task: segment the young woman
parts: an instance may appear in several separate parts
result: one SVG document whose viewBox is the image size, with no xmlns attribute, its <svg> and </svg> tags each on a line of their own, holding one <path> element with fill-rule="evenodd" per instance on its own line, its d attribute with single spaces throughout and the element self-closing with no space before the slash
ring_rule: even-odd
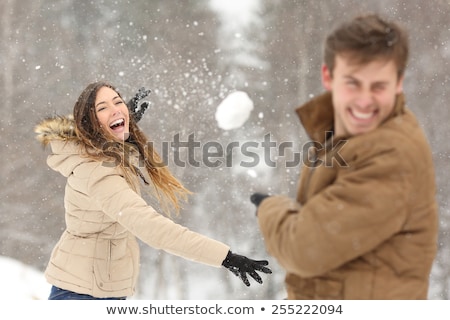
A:
<svg viewBox="0 0 450 320">
<path fill-rule="evenodd" d="M 170 218 L 160 214 L 143 200 L 139 193 L 141 185 L 148 187 L 170 214 L 170 206 L 178 213 L 181 201 L 190 193 L 171 173 L 167 166 L 162 166 L 160 157 L 147 141 L 146 137 L 138 127 L 134 118 L 121 96 L 113 86 L 106 82 L 95 82 L 86 87 L 75 104 L 72 117 L 55 117 L 44 120 L 36 127 L 37 139 L 45 146 L 50 145 L 52 152 L 46 161 L 52 169 L 67 177 L 64 200 L 66 228 L 54 249 L 45 272 L 46 279 L 52 286 L 49 300 L 88 299 L 123 299 L 134 294 L 139 270 L 139 249 L 136 237 L 155 249 L 161 249 L 184 258 L 215 267 L 224 266 L 249 286 L 248 274 L 259 283 L 263 282 L 257 272 L 271 273 L 266 260 L 257 261 L 232 253 L 227 245 L 202 235 L 173 222 Z"/>
</svg>

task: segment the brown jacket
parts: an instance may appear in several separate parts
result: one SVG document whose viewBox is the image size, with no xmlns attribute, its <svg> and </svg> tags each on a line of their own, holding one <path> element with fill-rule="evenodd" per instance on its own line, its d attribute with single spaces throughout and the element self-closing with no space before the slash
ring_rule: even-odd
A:
<svg viewBox="0 0 450 320">
<path fill-rule="evenodd" d="M 70 118 L 55 117 L 44 121 L 36 127 L 37 137 L 44 145 L 50 144 L 52 152 L 48 157 L 47 163 L 54 170 L 59 172 L 67 178 L 64 197 L 66 228 L 53 251 L 45 275 L 50 284 L 82 294 L 87 294 L 97 297 L 115 297 L 130 296 L 134 293 L 139 270 L 139 249 L 136 236 L 150 246 L 185 258 L 216 267 L 220 267 L 229 249 L 227 245 L 191 231 L 158 213 L 142 199 L 136 188 L 129 185 L 117 167 L 106 165 L 82 156 L 76 138 L 73 133 L 74 121 Z"/>
<path fill-rule="evenodd" d="M 288 299 L 427 299 L 430 271 L 437 251 L 438 218 L 435 194 L 435 176 L 430 148 L 418 122 L 413 115 L 404 105 L 403 95 L 399 95 L 393 113 L 380 127 L 370 132 L 345 139 L 337 137 L 325 141 L 325 132 L 331 130 L 333 123 L 333 111 L 330 93 L 325 93 L 296 110 L 310 138 L 315 141 L 318 152 L 307 155 L 310 162 L 304 162 L 296 201 L 284 196 L 272 196 L 262 202 L 258 211 L 258 219 L 267 249 L 287 272 L 285 279 Z"/>
</svg>

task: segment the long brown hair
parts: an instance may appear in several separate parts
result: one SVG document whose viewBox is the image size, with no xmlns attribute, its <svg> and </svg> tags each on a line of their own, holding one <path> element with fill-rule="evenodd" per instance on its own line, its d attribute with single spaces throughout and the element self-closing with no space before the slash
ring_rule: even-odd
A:
<svg viewBox="0 0 450 320">
<path fill-rule="evenodd" d="M 75 132 L 87 156 L 95 160 L 104 161 L 113 161 L 121 167 L 127 181 L 134 189 L 135 176 L 140 176 L 146 184 L 152 184 L 154 193 L 157 197 L 163 209 L 170 215 L 170 210 L 168 204 L 172 206 L 178 215 L 180 208 L 180 200 L 185 200 L 190 191 L 185 188 L 171 173 L 167 166 L 163 164 L 161 158 L 146 136 L 138 127 L 131 114 L 129 118 L 129 138 L 124 142 L 116 141 L 104 132 L 100 126 L 95 110 L 95 101 L 98 91 L 103 87 L 107 87 L 113 90 L 122 98 L 120 94 L 113 85 L 105 81 L 99 81 L 90 84 L 85 88 L 74 105 L 73 113 L 76 126 Z M 140 162 L 144 164 L 146 170 L 151 181 L 147 181 L 138 168 L 132 164 L 130 154 L 134 151 L 139 151 Z"/>
</svg>

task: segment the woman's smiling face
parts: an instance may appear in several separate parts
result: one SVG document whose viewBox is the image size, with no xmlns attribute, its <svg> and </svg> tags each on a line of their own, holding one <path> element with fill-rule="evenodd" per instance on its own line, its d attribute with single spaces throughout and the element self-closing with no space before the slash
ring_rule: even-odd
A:
<svg viewBox="0 0 450 320">
<path fill-rule="evenodd" d="M 116 91 L 108 87 L 101 87 L 97 93 L 95 103 L 95 111 L 101 127 L 105 132 L 114 136 L 117 140 L 122 141 L 126 140 L 129 135 L 129 111 L 126 104 Z"/>
</svg>

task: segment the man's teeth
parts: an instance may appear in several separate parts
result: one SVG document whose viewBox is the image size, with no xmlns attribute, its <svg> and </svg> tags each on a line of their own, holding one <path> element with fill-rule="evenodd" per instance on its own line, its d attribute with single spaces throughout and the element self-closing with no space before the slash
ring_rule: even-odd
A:
<svg viewBox="0 0 450 320">
<path fill-rule="evenodd" d="M 371 118 L 374 114 L 374 112 L 366 113 L 362 113 L 355 110 L 352 110 L 353 115 L 357 118 L 365 120 L 366 119 L 367 119 Z"/>
</svg>

